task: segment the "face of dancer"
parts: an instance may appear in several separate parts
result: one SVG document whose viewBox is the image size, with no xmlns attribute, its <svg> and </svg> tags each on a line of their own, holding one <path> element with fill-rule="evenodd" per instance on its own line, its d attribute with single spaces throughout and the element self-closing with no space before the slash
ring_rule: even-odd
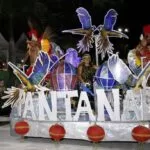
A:
<svg viewBox="0 0 150 150">
<path fill-rule="evenodd" d="M 89 65 L 91 61 L 91 57 L 89 56 L 84 56 L 83 59 L 83 63 L 84 61 L 85 65 Z"/>
</svg>

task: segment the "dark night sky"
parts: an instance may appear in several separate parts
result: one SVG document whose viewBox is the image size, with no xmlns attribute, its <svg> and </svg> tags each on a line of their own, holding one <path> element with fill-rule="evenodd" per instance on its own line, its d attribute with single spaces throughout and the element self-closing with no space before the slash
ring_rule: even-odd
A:
<svg viewBox="0 0 150 150">
<path fill-rule="evenodd" d="M 132 47 L 136 45 L 139 40 L 139 37 L 142 31 L 142 25 L 150 23 L 150 15 L 147 13 L 149 12 L 148 5 L 149 7 L 148 2 L 144 0 L 140 1 L 126 0 L 76 0 L 59 0 L 59 4 L 57 0 L 37 0 L 42 3 L 43 3 L 48 11 L 48 14 L 44 15 L 47 17 L 47 21 L 58 35 L 58 39 L 59 38 L 64 36 L 64 38 L 74 36 L 74 35 L 63 35 L 61 34 L 61 30 L 72 28 L 80 27 L 80 25 L 79 21 L 75 12 L 76 8 L 80 6 L 86 7 L 92 17 L 92 21 L 96 26 L 103 23 L 103 18 L 106 12 L 111 8 L 112 8 L 116 9 L 119 15 L 118 14 L 118 19 L 115 28 L 120 27 L 125 27 L 129 28 L 130 32 L 128 34 L 130 38 L 128 41 L 129 47 Z M 26 18 L 27 14 L 23 16 L 19 16 L 19 12 L 18 11 L 18 15 L 15 16 L 13 21 L 14 27 L 14 31 L 15 39 L 17 40 L 22 32 L 27 32 L 28 29 L 27 24 Z M 9 21 L 7 17 L 5 16 L 1 16 L 0 19 L 0 30 L 7 40 L 9 39 L 9 35 L 8 30 Z M 16 8 L 18 7 L 17 5 Z"/>
</svg>

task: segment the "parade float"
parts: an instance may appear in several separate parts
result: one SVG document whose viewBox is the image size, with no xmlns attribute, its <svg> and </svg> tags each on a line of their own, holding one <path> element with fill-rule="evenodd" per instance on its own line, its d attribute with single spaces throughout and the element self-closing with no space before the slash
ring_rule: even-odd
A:
<svg viewBox="0 0 150 150">
<path fill-rule="evenodd" d="M 150 70 L 149 63 L 142 69 L 137 77 L 119 57 L 118 53 L 114 54 L 113 51 L 113 44 L 109 41 L 109 37 L 128 38 L 126 35 L 113 29 L 117 18 L 117 13 L 114 9 L 110 9 L 104 17 L 104 23 L 97 27 L 92 24 L 91 17 L 86 9 L 79 7 L 76 12 L 83 27 L 76 29 L 64 30 L 63 33 L 69 33 L 83 35 L 83 37 L 77 45 L 78 51 L 70 47 L 66 52 L 59 57 L 54 54 L 49 54 L 45 51 L 41 49 L 39 52 L 30 74 L 28 75 L 10 62 L 7 63 L 12 69 L 14 73 L 21 82 L 23 86 L 8 88 L 3 97 L 6 101 L 3 106 L 3 109 L 11 104 L 12 110 L 10 115 L 11 129 L 11 135 L 17 135 L 29 137 L 38 137 L 51 138 L 58 141 L 64 138 L 71 139 L 76 139 L 87 140 L 95 142 L 104 141 L 127 141 L 148 142 L 150 138 L 149 119 L 150 121 L 150 90 L 147 82 Z M 108 55 L 108 60 L 106 61 L 98 67 L 93 78 L 93 84 L 94 90 L 92 91 L 85 85 L 80 86 L 78 79 L 77 68 L 82 60 L 78 55 L 79 52 L 83 53 L 90 50 L 93 45 L 95 43 L 96 64 L 99 66 L 98 55 L 101 55 L 101 59 L 104 59 L 105 55 Z M 89 95 L 90 93 L 93 97 L 95 106 L 93 110 L 91 106 Z M 50 80 L 50 85 L 49 87 L 45 84 L 46 80 Z M 71 101 L 76 102 L 77 105 L 73 106 Z M 47 74 L 50 77 L 47 79 Z"/>
</svg>

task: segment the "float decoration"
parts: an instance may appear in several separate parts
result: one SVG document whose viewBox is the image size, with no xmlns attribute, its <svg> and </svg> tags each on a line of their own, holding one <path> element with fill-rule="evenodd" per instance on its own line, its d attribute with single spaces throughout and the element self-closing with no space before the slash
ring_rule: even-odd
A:
<svg viewBox="0 0 150 150">
<path fill-rule="evenodd" d="M 78 53 L 75 49 L 71 48 L 69 48 L 66 50 L 66 54 L 67 53 L 69 54 L 65 56 L 65 61 L 69 63 L 75 67 L 76 69 L 81 61 L 81 57 L 78 57 Z"/>
<path fill-rule="evenodd" d="M 111 90 L 115 85 L 116 81 L 113 76 L 108 67 L 108 66 L 107 62 L 104 62 L 97 70 L 95 74 L 95 78 L 94 76 L 96 82 L 99 87 L 101 87 L 106 90 Z"/>
<path fill-rule="evenodd" d="M 108 62 L 108 67 L 115 80 L 121 84 L 124 84 L 128 79 L 130 75 L 132 75 L 131 71 L 129 69 L 125 63 L 119 58 L 118 54 L 112 54 L 109 58 L 107 62 Z"/>
<path fill-rule="evenodd" d="M 93 37 L 93 32 L 95 28 L 96 27 L 92 25 L 92 22 L 91 17 L 87 10 L 85 9 L 86 8 L 80 7 L 76 9 L 76 12 L 79 18 L 81 25 L 82 23 L 82 28 L 73 29 L 61 31 L 64 33 L 70 33 L 79 35 L 83 35 L 83 38 L 78 42 L 77 47 L 79 50 L 79 52 L 85 53 L 83 52 L 89 51 L 89 49 L 93 47 L 92 44 L 94 42 Z"/>
<path fill-rule="evenodd" d="M 134 127 L 132 131 L 132 136 L 134 139 L 135 140 L 139 143 L 139 150 L 143 150 L 143 144 L 149 140 L 150 138 L 150 129 L 144 126 L 139 125 L 139 126 Z"/>
<path fill-rule="evenodd" d="M 19 78 L 24 87 L 18 88 L 13 87 L 4 92 L 8 94 L 2 98 L 8 99 L 2 107 L 12 106 L 11 121 L 13 128 L 17 122 L 20 121 L 20 118 L 26 119 L 30 125 L 30 131 L 27 136 L 49 137 L 50 136 L 55 140 L 60 141 L 63 137 L 68 138 L 92 140 L 94 142 L 98 142 L 102 140 L 111 141 L 126 141 L 124 140 L 134 141 L 131 135 L 131 130 L 141 122 L 146 125 L 149 125 L 150 113 L 148 104 L 149 102 L 149 89 L 143 85 L 144 76 L 146 80 L 150 72 L 149 64 L 145 67 L 138 77 L 134 76 L 123 61 L 119 57 L 117 54 L 113 54 L 112 47 L 108 37 L 127 37 L 123 34 L 114 30 L 113 30 L 116 20 L 116 11 L 112 9 L 108 11 L 104 19 L 104 25 L 101 25 L 94 30 L 94 28 L 91 23 L 91 17 L 85 9 L 80 7 L 77 10 L 82 27 L 81 29 L 76 29 L 64 31 L 65 32 L 70 32 L 74 34 L 79 34 L 84 35 L 83 39 L 79 42 L 79 51 L 84 52 L 89 51 L 93 38 L 93 32 L 99 30 L 99 44 L 99 53 L 104 57 L 107 52 L 109 55 L 109 59 L 97 69 L 95 76 L 94 89 L 94 93 L 92 93 L 94 97 L 94 101 L 96 108 L 93 114 L 93 110 L 90 104 L 90 100 L 87 90 L 79 92 L 76 86 L 77 80 L 76 68 L 80 60 L 75 50 L 71 48 L 67 50 L 67 53 L 60 57 L 53 55 L 49 55 L 41 50 L 40 51 L 32 70 L 31 75 L 28 76 L 13 64 L 10 61 L 9 64 L 18 78 Z M 113 89 L 113 88 L 117 82 L 124 85 L 128 81 L 131 76 L 134 83 L 133 87 L 140 88 L 137 93 L 132 89 L 126 91 L 126 95 L 124 99 L 120 97 L 119 89 Z M 48 73 L 50 73 L 50 80 L 52 83 L 52 89 L 41 85 L 43 81 Z M 74 98 L 78 100 L 78 105 L 74 111 L 71 106 L 71 102 Z M 62 122 L 63 126 L 57 124 L 53 125 L 53 122 Z M 107 122 L 106 114 L 105 111 L 109 117 L 109 122 Z M 98 124 L 91 127 L 91 122 Z M 123 100 L 123 105 L 121 104 L 121 100 Z M 121 134 L 117 133 L 121 130 Z M 58 104 L 61 102 L 62 106 Z M 143 89 L 140 89 L 142 85 Z M 42 131 L 40 125 L 42 125 Z M 24 134 L 28 131 L 24 132 Z"/>
<path fill-rule="evenodd" d="M 116 11 L 117 10 L 111 9 L 106 13 L 106 14 L 104 18 L 104 23 L 103 25 L 99 25 L 95 30 L 95 31 L 98 30 L 99 32 L 97 42 L 97 46 L 96 48 L 99 54 L 101 54 L 101 59 L 103 60 L 107 52 L 109 56 L 111 54 L 113 53 L 113 44 L 109 41 L 109 37 L 116 37 L 123 38 L 121 37 L 127 38 L 129 37 L 121 32 L 119 32 L 113 29 L 117 19 L 117 15 L 118 15 Z"/>
<path fill-rule="evenodd" d="M 21 122 L 17 122 L 15 125 L 14 129 L 17 134 L 22 136 L 26 135 L 29 131 L 29 127 L 30 128 L 28 123 L 25 121 L 19 121 Z"/>
<path fill-rule="evenodd" d="M 39 54 L 39 55 L 36 60 L 35 65 L 33 67 L 32 73 L 28 76 L 12 63 L 10 62 L 8 62 L 9 66 L 12 68 L 14 73 L 18 78 L 22 84 L 23 86 L 24 91 L 36 92 L 38 90 L 48 90 L 40 85 L 41 82 L 45 77 L 49 71 L 50 71 L 54 64 L 53 63 L 49 57 L 47 53 L 41 51 Z M 16 88 L 10 88 L 12 89 L 7 89 L 9 90 L 4 93 L 9 94 L 3 97 L 3 99 L 9 98 L 8 99 L 8 100 L 4 103 L 3 108 L 8 106 L 11 105 L 11 106 L 16 105 L 14 104 L 18 102 L 16 101 L 19 100 L 22 96 L 20 89 Z"/>
<path fill-rule="evenodd" d="M 49 134 L 52 139 L 56 141 L 59 141 L 63 139 L 66 133 L 65 129 L 62 125 L 56 124 L 54 125 L 52 125 L 49 130 Z"/>
<path fill-rule="evenodd" d="M 35 92 L 39 90 L 49 91 L 47 90 L 50 90 L 41 85 L 43 80 L 46 78 L 48 74 L 52 74 L 51 73 L 56 67 L 58 63 L 62 58 L 66 57 L 72 53 L 72 51 L 69 51 L 65 54 L 59 58 L 55 55 L 53 54 L 49 56 L 48 54 L 42 51 L 40 51 L 38 56 L 33 67 L 31 74 L 28 76 L 16 66 L 13 63 L 9 62 L 8 61 L 8 65 L 12 68 L 14 73 L 23 85 L 23 90 L 27 92 Z M 12 106 L 18 103 L 17 101 L 23 97 L 23 91 L 18 88 L 12 87 L 13 88 L 9 88 L 8 91 L 5 91 L 6 96 L 3 96 L 2 99 L 8 99 L 4 104 L 2 107 L 4 108 L 10 105 Z M 63 75 L 58 75 L 60 79 L 58 80 L 61 81 L 61 79 L 63 83 L 64 79 L 66 81 L 64 86 L 69 88 L 69 89 L 73 89 L 75 87 L 77 79 L 76 75 L 76 71 L 74 67 L 70 64 L 68 62 L 68 65 L 66 65 L 71 67 L 72 72 L 71 76 L 73 77 L 71 82 L 68 78 L 69 76 L 67 74 L 65 79 L 65 74 L 62 76 Z M 63 71 L 67 71 L 66 73 L 68 73 L 68 66 L 67 69 L 65 66 L 64 68 L 65 70 Z M 54 79 L 52 79 L 52 83 L 54 83 Z M 79 61 L 79 58 L 77 58 L 77 61 Z M 67 64 L 67 62 L 64 63 Z M 53 71 L 52 75 L 54 73 Z M 61 86 L 60 90 L 62 88 Z M 53 87 L 55 90 L 54 86 Z M 57 89 L 59 89 L 58 87 Z M 76 63 L 77 65 L 77 62 Z"/>
<path fill-rule="evenodd" d="M 105 136 L 105 132 L 103 128 L 102 127 L 97 125 L 92 125 L 94 126 L 90 126 L 87 131 L 87 135 L 90 140 L 95 143 L 102 141 Z"/>
<path fill-rule="evenodd" d="M 52 89 L 58 91 L 58 90 L 61 91 L 73 90 L 75 88 L 77 81 L 77 76 L 75 67 L 73 66 L 69 63 L 63 60 L 61 62 L 56 65 L 51 74 L 51 79 Z"/>
<path fill-rule="evenodd" d="M 43 51 L 49 54 L 49 56 L 52 52 L 52 44 L 47 40 L 49 39 L 41 39 L 41 47 L 42 51 Z"/>
<path fill-rule="evenodd" d="M 146 127 L 139 125 L 140 126 L 135 126 L 137 127 L 133 128 L 132 133 L 132 137 L 138 142 L 143 143 L 149 140 L 150 138 L 150 129 Z"/>
</svg>

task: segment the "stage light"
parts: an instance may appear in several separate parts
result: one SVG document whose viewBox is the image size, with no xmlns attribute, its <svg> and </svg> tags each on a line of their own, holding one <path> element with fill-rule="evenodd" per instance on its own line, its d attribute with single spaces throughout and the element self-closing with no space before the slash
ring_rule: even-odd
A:
<svg viewBox="0 0 150 150">
<path fill-rule="evenodd" d="M 24 60 L 22 58 L 21 62 L 24 63 Z"/>
<path fill-rule="evenodd" d="M 124 32 L 129 32 L 128 28 L 126 28 L 125 27 Z"/>
<path fill-rule="evenodd" d="M 124 30 L 122 28 L 118 28 L 118 31 L 121 32 Z"/>
</svg>

